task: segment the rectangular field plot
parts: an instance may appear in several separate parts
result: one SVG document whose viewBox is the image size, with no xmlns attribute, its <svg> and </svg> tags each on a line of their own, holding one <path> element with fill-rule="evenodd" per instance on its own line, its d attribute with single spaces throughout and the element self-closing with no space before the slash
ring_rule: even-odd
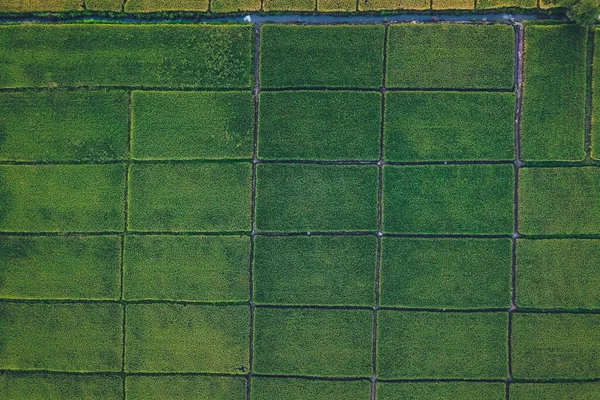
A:
<svg viewBox="0 0 600 400">
<path fill-rule="evenodd" d="M 377 353 L 378 361 L 377 375 L 380 379 L 449 378 L 501 379 L 508 377 L 507 338 L 508 313 L 463 313 L 441 312 L 409 312 L 384 310 L 379 312 Z"/>
<path fill-rule="evenodd" d="M 135 91 L 132 95 L 132 156 L 137 159 L 217 159 L 252 158 L 254 122 L 253 98 L 251 92 L 173 92 Z"/>
<path fill-rule="evenodd" d="M 246 400 L 246 380 L 242 377 L 200 376 L 159 376 L 155 375 L 153 376 L 128 376 L 126 379 L 126 398 L 129 400 L 195 400 L 199 399 L 224 400 Z"/>
<path fill-rule="evenodd" d="M 380 25 L 349 25 L 311 26 L 266 24 L 261 29 L 260 83 L 263 88 L 307 88 L 311 87 L 360 88 L 380 88 L 382 83 L 384 26 Z"/>
<path fill-rule="evenodd" d="M 430 0 L 359 0 L 358 5 L 358 10 L 361 11 L 398 10 L 425 10 L 430 8 Z"/>
<path fill-rule="evenodd" d="M 517 306 L 525 308 L 594 309 L 600 308 L 600 277 L 598 273 L 600 258 L 600 240 L 586 239 L 552 239 L 548 240 L 519 240 L 517 250 Z"/>
<path fill-rule="evenodd" d="M 593 167 L 583 167 L 579 168 L 526 168 L 521 170 L 519 178 L 519 199 L 520 205 L 519 220 L 520 232 L 533 235 L 548 234 L 595 234 L 600 233 L 600 169 Z"/>
<path fill-rule="evenodd" d="M 129 299 L 146 299 L 195 301 L 248 301 L 248 292 L 250 239 L 246 237 L 220 236 L 177 236 L 129 235 L 126 239 L 124 270 L 124 298 Z"/>
<path fill-rule="evenodd" d="M 537 8 L 537 0 L 478 0 L 476 4 L 476 9 L 488 9 L 511 8 Z"/>
<path fill-rule="evenodd" d="M 386 85 L 391 88 L 482 89 L 512 89 L 514 81 L 514 29 L 507 25 L 426 24 L 394 24 L 389 27 L 387 55 L 387 68 Z"/>
<path fill-rule="evenodd" d="M 123 230 L 124 216 L 125 167 L 118 165 L 0 165 L 0 231 L 13 231 L 24 232 L 47 231 L 57 232 L 66 231 L 119 231 Z"/>
<path fill-rule="evenodd" d="M 122 8 L 123 2 L 122 0 L 86 0 L 85 3 L 86 10 L 99 11 L 107 11 L 120 12 Z"/>
<path fill-rule="evenodd" d="M 350 399 L 357 400 L 369 400 L 371 392 L 371 385 L 368 380 L 336 381 L 331 381 L 311 379 L 255 377 L 252 380 L 252 400 L 270 400 L 275 399 L 298 400 L 346 400 Z"/>
<path fill-rule="evenodd" d="M 130 226 L 133 230 L 148 231 L 250 231 L 251 185 L 251 163 L 199 163 L 189 164 L 169 163 L 167 164 L 136 164 L 131 167 L 129 194 L 129 218 Z"/>
<path fill-rule="evenodd" d="M 255 313 L 254 362 L 255 373 L 286 375 L 365 377 L 371 377 L 373 313 L 369 310 L 319 309 L 284 309 L 258 308 Z"/>
<path fill-rule="evenodd" d="M 461 165 L 395 166 L 385 165 L 383 175 L 383 230 L 388 233 L 437 234 L 507 234 L 513 232 L 513 208 L 514 174 L 512 165 Z"/>
<path fill-rule="evenodd" d="M 381 94 L 373 92 L 341 91 L 332 92 L 322 91 L 286 91 L 284 92 L 261 92 L 260 97 L 260 105 L 258 143 L 258 155 L 262 159 L 350 160 L 379 160 L 381 120 Z"/>
<path fill-rule="evenodd" d="M 255 238 L 254 269 L 254 301 L 260 304 L 327 305 L 364 305 L 371 306 L 375 304 L 375 276 L 377 256 L 377 239 L 373 236 L 304 236 L 282 237 L 259 236 Z"/>
<path fill-rule="evenodd" d="M 381 293 L 381 302 L 383 306 L 472 309 L 473 308 L 498 308 L 510 306 L 511 265 L 511 241 L 507 239 L 406 238 L 384 237 L 382 246 L 380 287 Z"/>
<path fill-rule="evenodd" d="M 592 118 L 591 145 L 591 157 L 596 160 L 600 160 L 600 68 L 592 68 Z M 600 31 L 596 29 L 594 32 L 594 47 L 593 60 L 600 60 Z"/>
<path fill-rule="evenodd" d="M 90 160 L 99 161 L 125 159 L 127 155 L 128 119 L 127 92 L 122 91 L 97 91 L 80 90 L 74 91 L 20 92 L 0 92 L 0 107 L 3 111 L 0 117 L 0 160 L 25 161 L 79 161 Z"/>
<path fill-rule="evenodd" d="M 208 11 L 209 0 L 127 0 L 124 4 L 124 11 L 127 13 L 150 12 L 173 11 Z"/>
<path fill-rule="evenodd" d="M 525 28 L 523 84 L 523 99 L 521 125 L 521 150 L 522 158 L 527 161 L 571 161 L 582 160 L 584 155 L 586 77 L 586 55 L 587 31 L 575 25 L 551 25 L 547 26 L 529 26 Z"/>
<path fill-rule="evenodd" d="M 377 193 L 378 171 L 376 166 L 357 166 L 285 164 L 259 164 L 257 171 L 257 188 L 256 213 L 257 229 L 267 231 L 294 231 L 298 232 L 321 231 L 358 231 L 375 230 L 377 226 Z"/>
<path fill-rule="evenodd" d="M 319 12 L 352 12 L 356 11 L 357 2 L 353 0 L 317 0 L 317 8 Z"/>
<path fill-rule="evenodd" d="M 263 7 L 264 11 L 269 12 L 301 11 L 302 12 L 311 11 L 315 11 L 316 5 L 315 0 L 263 0 Z"/>
<path fill-rule="evenodd" d="M 385 108 L 384 156 L 386 161 L 446 161 L 455 160 L 459 161 L 482 160 L 512 160 L 514 156 L 514 135 L 515 97 L 513 93 L 418 92 L 387 92 Z"/>
<path fill-rule="evenodd" d="M 127 305 L 125 369 L 129 372 L 207 372 L 241 374 L 248 367 L 250 307 L 233 305 L 220 306 L 214 305 L 149 304 Z"/>
<path fill-rule="evenodd" d="M 600 353 L 600 315 L 594 314 L 522 314 L 516 313 L 513 318 L 513 343 L 512 358 L 513 374 L 516 379 L 584 379 L 600 377 L 600 365 L 597 358 Z"/>
<path fill-rule="evenodd" d="M 505 400 L 506 396 L 505 383 L 464 382 L 379 382 L 377 385 L 377 400 L 437 400 L 441 399 L 464 400 L 482 399 L 489 400 Z"/>
<path fill-rule="evenodd" d="M 261 0 L 211 0 L 210 4 L 212 13 L 213 12 L 232 13 L 252 11 L 257 11 L 261 9 Z"/>
<path fill-rule="evenodd" d="M 108 86 L 185 87 L 243 88 L 252 86 L 253 31 L 251 25 L 191 25 L 159 24 L 155 25 L 71 24 L 56 25 L 44 24 L 6 25 L 0 27 L 0 53 L 5 54 L 0 71 L 0 87 Z"/>
<path fill-rule="evenodd" d="M 33 373 L 35 374 L 9 373 L 0 373 L 0 392 L 5 399 L 16 400 L 60 400 L 64 399 L 75 400 L 91 399 L 96 400 L 123 400 L 122 379 L 119 375 L 74 375 Z"/>
<path fill-rule="evenodd" d="M 2 235 L 0 241 L 0 298 L 23 299 L 94 299 L 99 300 L 118 299 L 120 291 L 120 246 L 121 240 L 119 236 L 7 236 Z"/>
<path fill-rule="evenodd" d="M 120 371 L 122 350 L 122 322 L 123 314 L 121 306 L 117 304 L 54 304 L 32 303 L 27 304 L 11 303 L 0 303 L 0 336 L 3 344 L 0 350 L 0 369 L 8 369 L 95 372 L 100 371 Z"/>
<path fill-rule="evenodd" d="M 49 11 L 53 12 L 82 11 L 82 3 L 78 0 L 0 0 L 0 9 L 3 12 L 12 12 L 16 13 L 31 12 L 44 12 Z"/>
<path fill-rule="evenodd" d="M 588 400 L 600 398 L 600 382 L 564 382 L 560 383 L 518 383 L 510 385 L 510 398 L 516 400 Z"/>
</svg>

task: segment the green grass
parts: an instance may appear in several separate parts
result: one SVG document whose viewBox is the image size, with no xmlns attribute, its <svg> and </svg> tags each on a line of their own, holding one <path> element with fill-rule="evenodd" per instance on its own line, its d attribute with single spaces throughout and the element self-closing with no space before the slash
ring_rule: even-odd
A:
<svg viewBox="0 0 600 400">
<path fill-rule="evenodd" d="M 425 10 L 430 8 L 430 0 L 359 0 L 358 7 L 358 11 L 385 10 Z"/>
<path fill-rule="evenodd" d="M 127 306 L 125 368 L 127 372 L 207 372 L 241 374 L 242 366 L 248 367 L 249 349 L 249 321 L 250 315 L 248 306 L 233 306 L 165 304 L 134 304 Z"/>
<path fill-rule="evenodd" d="M 432 10 L 470 10 L 474 9 L 474 0 L 432 0 Z"/>
<path fill-rule="evenodd" d="M 591 157 L 596 160 L 600 160 L 600 96 L 599 92 L 600 78 L 600 73 L 598 68 L 592 68 L 592 113 L 591 117 L 592 121 L 591 138 Z M 593 58 L 596 60 L 600 59 L 600 34 L 597 28 L 594 32 L 594 45 L 595 43 Z"/>
<path fill-rule="evenodd" d="M 384 237 L 382 247 L 381 276 L 380 280 L 381 296 L 381 304 L 385 306 L 437 308 L 456 308 L 461 309 L 510 307 L 511 273 L 511 241 L 507 239 L 459 239 L 437 238 L 404 238 Z"/>
<path fill-rule="evenodd" d="M 591 234 L 600 233 L 600 170 L 593 167 L 584 167 L 580 168 L 526 168 L 521 170 L 519 177 L 519 229 L 521 233 L 534 235 L 547 234 L 567 235 L 572 234 Z"/>
<path fill-rule="evenodd" d="M 509 89 L 513 87 L 514 79 L 514 29 L 507 25 L 423 24 L 394 24 L 389 27 L 386 85 L 391 88 L 457 88 L 472 89 L 476 88 Z"/>
<path fill-rule="evenodd" d="M 85 2 L 86 10 L 101 11 L 105 11 L 120 12 L 122 7 L 123 1 L 121 0 L 86 0 Z"/>
<path fill-rule="evenodd" d="M 537 8 L 537 0 L 478 0 L 476 4 L 477 4 L 477 9 L 488 9 L 511 8 Z"/>
<path fill-rule="evenodd" d="M 383 228 L 387 233 L 435 234 L 507 234 L 513 232 L 513 206 L 514 174 L 512 165 L 473 165 L 393 166 L 385 165 L 384 169 L 383 196 Z"/>
<path fill-rule="evenodd" d="M 2 235 L 0 242 L 0 298 L 25 299 L 93 299 L 97 300 L 120 299 L 120 236 L 6 236 Z"/>
<path fill-rule="evenodd" d="M 212 163 L 170 164 L 141 164 L 132 166 L 130 178 L 129 211 L 130 228 L 134 230 L 147 231 L 167 230 L 172 231 L 248 231 L 250 227 L 251 187 L 251 163 Z"/>
<path fill-rule="evenodd" d="M 242 378 L 225 377 L 217 376 L 189 376 L 181 375 L 179 376 L 128 376 L 126 379 L 126 391 L 128 400 L 246 400 L 246 380 Z"/>
<path fill-rule="evenodd" d="M 518 313 L 513 316 L 512 335 L 512 358 L 513 376 L 517 379 L 583 379 L 600 377 L 600 364 L 597 359 L 600 352 L 600 315 L 590 314 L 524 314 Z"/>
<path fill-rule="evenodd" d="M 41 370 L 90 372 L 101 371 L 121 371 L 122 335 L 122 322 L 123 314 L 121 306 L 117 304 L 72 304 L 10 303 L 0 303 L 0 335 L 2 342 L 0 349 L 0 369 Z"/>
<path fill-rule="evenodd" d="M 376 166 L 307 165 L 300 164 L 259 164 L 257 170 L 256 224 L 259 231 L 346 231 L 375 230 L 377 226 L 377 193 L 378 171 Z"/>
<path fill-rule="evenodd" d="M 0 117 L 0 160 L 29 161 L 78 161 L 93 160 L 98 161 L 124 159 L 127 153 L 128 117 L 127 94 L 121 91 L 82 91 L 6 92 L 0 93 L 0 108 L 4 111 Z"/>
<path fill-rule="evenodd" d="M 369 380 L 337 381 L 330 381 L 310 379 L 280 378 L 253 377 L 252 382 L 252 400 L 271 400 L 275 399 L 296 400 L 331 400 L 370 399 L 371 386 Z"/>
<path fill-rule="evenodd" d="M 126 13 L 148 12 L 171 11 L 208 11 L 209 0 L 126 0 L 124 9 Z"/>
<path fill-rule="evenodd" d="M 319 12 L 356 12 L 356 4 L 357 4 L 355 0 L 317 0 L 317 8 Z"/>
<path fill-rule="evenodd" d="M 441 312 L 409 312 L 385 310 L 378 313 L 377 374 L 380 379 L 445 378 L 500 379 L 508 377 L 507 342 L 508 317 L 506 313 L 463 313 Z"/>
<path fill-rule="evenodd" d="M 496 400 L 505 400 L 505 383 L 458 382 L 404 382 L 400 383 L 384 382 L 377 382 L 377 400 L 471 400 L 475 399 Z"/>
<path fill-rule="evenodd" d="M 600 240 L 555 239 L 551 240 L 519 240 L 517 250 L 518 261 L 517 278 L 517 303 L 520 308 L 538 308 L 585 309 L 600 308 L 600 277 L 598 273 L 598 260 L 600 260 Z"/>
<path fill-rule="evenodd" d="M 245 11 L 256 11 L 260 10 L 261 6 L 261 0 L 212 0 L 210 5 L 211 7 L 211 11 L 217 13 L 235 13 Z"/>
<path fill-rule="evenodd" d="M 255 313 L 254 356 L 254 372 L 266 374 L 323 376 L 335 377 L 340 376 L 349 377 L 353 376 L 370 377 L 372 373 L 372 350 L 373 312 L 368 310 L 320 309 L 282 309 L 258 308 Z"/>
<path fill-rule="evenodd" d="M 0 51 L 3 55 L 3 73 L 0 77 L 0 88 L 27 87 L 81 86 L 184 87 L 247 88 L 253 84 L 253 33 L 251 25 L 240 25 L 144 24 L 140 25 L 116 24 L 20 24 L 0 26 Z"/>
<path fill-rule="evenodd" d="M 260 97 L 258 151 L 259 157 L 263 159 L 351 160 L 379 160 L 379 150 L 381 119 L 381 94 L 373 92 L 338 91 L 334 92 L 320 91 L 308 91 L 286 92 L 261 92 Z"/>
<path fill-rule="evenodd" d="M 5 399 L 16 400 L 61 400 L 65 399 L 74 400 L 101 400 L 122 400 L 122 380 L 121 376 L 84 375 L 46 374 L 38 373 L 31 374 L 3 373 L 0 377 L 0 391 Z"/>
<path fill-rule="evenodd" d="M 32 166 L 28 165 L 10 166 L 0 166 L 0 231 L 17 231 L 24 232 L 47 231 L 57 232 L 64 231 L 122 231 L 124 222 L 123 205 L 125 174 L 124 167 L 119 165 L 42 165 Z"/>
<path fill-rule="evenodd" d="M 124 297 L 128 299 L 143 299 L 202 301 L 248 301 L 249 257 L 250 241 L 248 237 L 219 236 L 172 236 L 136 235 L 126 237 L 126 246 L 124 268 Z"/>
<path fill-rule="evenodd" d="M 208 159 L 251 158 L 253 149 L 254 121 L 254 109 L 252 92 L 162 92 L 134 91 L 132 99 L 132 156 L 137 159 Z"/>
<path fill-rule="evenodd" d="M 259 236 L 255 239 L 254 262 L 254 301 L 259 304 L 328 305 L 375 305 L 375 274 L 377 255 L 377 239 L 373 236 L 304 236 L 282 237 Z"/>
<path fill-rule="evenodd" d="M 263 5 L 264 11 L 268 12 L 287 11 L 314 11 L 316 6 L 315 0 L 263 0 Z"/>
<path fill-rule="evenodd" d="M 7 12 L 21 13 L 26 12 L 40 12 L 51 11 L 58 12 L 79 11 L 83 10 L 81 6 L 82 2 L 79 0 L 0 0 L 0 12 Z"/>
<path fill-rule="evenodd" d="M 510 385 L 510 393 L 511 399 L 518 400 L 590 400 L 600 398 L 600 382 L 565 382 L 563 383 L 551 383 L 545 384 L 536 383 L 534 384 L 518 383 Z"/>
<path fill-rule="evenodd" d="M 436 161 L 457 160 L 461 161 L 482 160 L 512 160 L 514 156 L 514 132 L 515 98 L 513 93 L 475 93 L 453 92 L 388 92 L 386 96 L 384 149 L 386 161 Z"/>
<path fill-rule="evenodd" d="M 521 159 L 528 161 L 547 161 L 582 160 L 584 155 L 586 77 L 586 53 L 587 35 L 586 30 L 575 25 L 549 25 L 545 26 L 526 26 L 525 37 L 523 96 L 521 124 Z"/>
<path fill-rule="evenodd" d="M 315 87 L 378 88 L 382 85 L 384 27 L 380 25 L 354 25 L 318 26 L 284 25 L 267 25 L 261 27 L 260 81 L 262 88 L 284 88 L 288 87 L 303 88 Z"/>
</svg>

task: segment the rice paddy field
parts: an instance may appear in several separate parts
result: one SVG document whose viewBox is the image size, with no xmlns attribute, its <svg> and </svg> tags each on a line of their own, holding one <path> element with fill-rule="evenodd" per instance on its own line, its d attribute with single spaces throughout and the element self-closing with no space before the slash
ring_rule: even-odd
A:
<svg viewBox="0 0 600 400">
<path fill-rule="evenodd" d="M 0 25 L 0 399 L 428 400 L 600 400 L 600 123 L 599 72 L 592 66 L 600 51 L 599 31 L 565 23 L 230 24 L 22 23 Z M 264 1 L 272 8 L 285 6 L 285 0 Z M 148 2 L 130 0 L 127 7 L 141 7 Z M 344 8 L 344 1 L 321 3 Z"/>
</svg>

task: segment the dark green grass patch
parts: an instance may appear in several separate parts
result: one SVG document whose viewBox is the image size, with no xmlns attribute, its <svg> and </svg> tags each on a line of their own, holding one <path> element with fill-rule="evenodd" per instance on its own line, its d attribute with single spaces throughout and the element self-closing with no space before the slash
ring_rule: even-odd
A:
<svg viewBox="0 0 600 400">
<path fill-rule="evenodd" d="M 323 26 L 277 25 L 262 25 L 261 33 L 260 82 L 263 88 L 311 87 L 379 88 L 382 84 L 384 27 L 380 25 L 347 25 Z"/>
<path fill-rule="evenodd" d="M 126 391 L 128 400 L 200 400 L 246 400 L 246 382 L 245 378 L 213 376 L 128 376 L 126 379 Z"/>
<path fill-rule="evenodd" d="M 109 24 L 21 24 L 0 26 L 0 53 L 4 55 L 0 69 L 0 87 L 91 86 L 209 87 L 230 88 L 251 87 L 253 78 L 253 33 L 251 25 L 150 24 L 145 25 Z"/>
<path fill-rule="evenodd" d="M 436 234 L 507 234 L 513 232 L 513 208 L 514 174 L 512 165 L 465 165 L 391 166 L 384 166 L 383 199 L 383 230 L 390 233 Z"/>
<path fill-rule="evenodd" d="M 242 231 L 250 229 L 251 188 L 251 163 L 206 163 L 178 164 L 141 164 L 132 166 L 130 178 L 129 214 L 130 226 L 133 230 L 206 231 Z"/>
<path fill-rule="evenodd" d="M 561 383 L 549 383 L 545 384 L 539 383 L 532 384 L 528 383 L 521 383 L 511 384 L 510 389 L 510 398 L 516 400 L 587 400 L 600 399 L 600 382 L 565 382 Z"/>
<path fill-rule="evenodd" d="M 32 303 L 0 303 L 0 335 L 2 342 L 0 349 L 0 369 L 47 370 L 91 372 L 98 371 L 121 371 L 122 335 L 122 322 L 123 314 L 121 306 L 117 304 L 54 304 Z"/>
<path fill-rule="evenodd" d="M 120 294 L 120 236 L 0 236 L 0 297 L 18 299 L 118 299 Z"/>
<path fill-rule="evenodd" d="M 442 312 L 411 312 L 384 310 L 378 313 L 378 340 L 377 349 L 378 365 L 377 372 L 380 379 L 443 378 L 501 379 L 508 377 L 507 342 L 507 333 L 508 317 L 506 313 L 464 313 Z"/>
<path fill-rule="evenodd" d="M 375 230 L 377 226 L 377 195 L 378 171 L 376 166 L 305 165 L 301 164 L 259 164 L 257 171 L 256 223 L 259 230 L 272 231 L 346 231 Z"/>
<path fill-rule="evenodd" d="M 40 166 L 22 165 L 0 166 L 0 231 L 21 231 L 25 232 L 40 231 L 122 231 L 124 222 L 123 207 L 125 176 L 125 168 L 120 165 L 46 165 Z"/>
<path fill-rule="evenodd" d="M 124 273 L 124 297 L 128 299 L 153 299 L 203 301 L 248 301 L 248 284 L 250 239 L 246 237 L 220 236 L 135 236 L 126 237 Z"/>
<path fill-rule="evenodd" d="M 443 399 L 462 400 L 471 400 L 475 399 L 486 400 L 505 400 L 506 396 L 505 383 L 462 382 L 404 382 L 400 383 L 384 382 L 377 382 L 377 400 L 439 400 Z"/>
<path fill-rule="evenodd" d="M 339 91 L 334 92 L 320 91 L 299 91 L 297 92 L 261 92 L 260 97 L 260 106 L 258 148 L 259 157 L 266 159 L 352 160 L 379 160 L 379 149 L 381 122 L 381 94 L 373 92 Z"/>
<path fill-rule="evenodd" d="M 545 26 L 529 26 L 525 28 L 525 38 L 523 96 L 521 124 L 521 158 L 528 161 L 565 160 L 582 160 L 585 155 L 584 148 L 586 81 L 586 54 L 587 34 L 585 29 L 575 25 L 549 25 Z"/>
<path fill-rule="evenodd" d="M 600 68 L 592 68 L 592 111 L 591 150 L 591 157 L 596 160 L 600 160 Z M 597 28 L 594 32 L 594 49 L 593 60 L 600 60 L 600 32 Z"/>
<path fill-rule="evenodd" d="M 0 160 L 33 161 L 76 161 L 93 160 L 98 161 L 123 159 L 127 156 L 128 118 L 127 93 L 120 91 L 81 91 L 59 91 L 0 93 L 0 107 L 3 111 L 0 117 Z"/>
<path fill-rule="evenodd" d="M 600 352 L 600 315 L 592 314 L 528 314 L 518 313 L 513 316 L 512 338 L 512 364 L 514 377 L 518 379 L 577 379 L 600 378 L 600 364 L 597 359 Z"/>
<path fill-rule="evenodd" d="M 132 156 L 137 159 L 204 159 L 251 158 L 253 149 L 254 115 L 253 98 L 251 92 L 160 92 L 134 91 L 132 97 Z"/>
<path fill-rule="evenodd" d="M 282 237 L 259 236 L 255 239 L 254 268 L 254 301 L 258 303 L 274 304 L 313 305 L 375 305 L 375 276 L 377 252 L 377 239 L 373 236 L 304 236 Z"/>
<path fill-rule="evenodd" d="M 368 380 L 338 381 L 331 381 L 310 379 L 280 378 L 254 377 L 252 380 L 252 400 L 271 400 L 275 399 L 296 400 L 346 400 L 350 399 L 363 400 L 370 399 L 371 385 Z"/>
<path fill-rule="evenodd" d="M 388 87 L 411 88 L 482 88 L 509 89 L 513 87 L 514 79 L 514 31 L 511 26 L 499 24 L 493 25 L 437 24 L 393 24 L 389 28 L 386 83 Z"/>
<path fill-rule="evenodd" d="M 521 170 L 519 177 L 519 224 L 521 233 L 530 234 L 591 234 L 600 233 L 600 169 L 591 167 L 581 168 L 526 168 Z"/>
<path fill-rule="evenodd" d="M 146 12 L 175 11 L 208 11 L 209 4 L 209 0 L 127 0 L 125 3 L 125 12 L 129 13 Z"/>
<path fill-rule="evenodd" d="M 4 373 L 0 375 L 0 391 L 4 399 L 17 400 L 123 400 L 121 376 L 86 375 L 44 374 L 39 373 L 31 374 Z"/>
<path fill-rule="evenodd" d="M 250 11 L 256 11 L 260 10 L 261 6 L 261 0 L 211 0 L 211 11 L 217 13 L 232 13 Z"/>
<path fill-rule="evenodd" d="M 315 11 L 316 5 L 315 0 L 263 0 L 263 5 L 264 11 L 270 12 L 283 11 Z"/>
<path fill-rule="evenodd" d="M 510 306 L 511 274 L 511 239 L 446 239 L 404 238 L 384 237 L 382 246 L 381 275 L 380 281 L 381 293 L 381 305 L 388 306 L 436 308 L 498 308 Z"/>
<path fill-rule="evenodd" d="M 249 321 L 250 315 L 248 306 L 183 305 L 179 304 L 135 304 L 127 306 L 126 331 L 126 344 L 125 369 L 130 372 L 208 372 L 240 374 L 248 367 L 249 349 Z"/>
<path fill-rule="evenodd" d="M 457 160 L 512 160 L 514 156 L 514 125 L 515 97 L 513 93 L 418 92 L 388 92 L 386 95 L 384 148 L 386 161 L 434 161 Z"/>
<path fill-rule="evenodd" d="M 372 373 L 372 349 L 373 313 L 367 310 L 321 309 L 283 309 L 257 308 L 255 316 L 254 356 L 254 372 L 270 374 L 321 376 L 353 376 L 370 377 Z"/>
<path fill-rule="evenodd" d="M 517 250 L 517 303 L 519 307 L 528 308 L 540 308 L 585 309 L 600 308 L 600 276 L 598 272 L 598 263 L 600 259 L 600 240 L 554 239 L 550 240 L 519 240 Z"/>
</svg>

